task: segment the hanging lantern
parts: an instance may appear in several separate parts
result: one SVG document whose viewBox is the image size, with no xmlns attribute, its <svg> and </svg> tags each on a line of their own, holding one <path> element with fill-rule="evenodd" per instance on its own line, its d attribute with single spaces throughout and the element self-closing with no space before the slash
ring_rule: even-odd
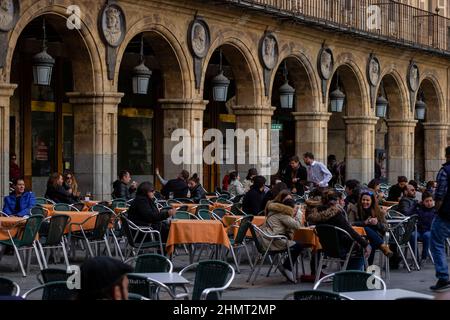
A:
<svg viewBox="0 0 450 320">
<path fill-rule="evenodd" d="M 386 116 L 387 108 L 389 103 L 387 99 L 383 96 L 379 96 L 377 99 L 376 104 L 376 116 L 380 118 L 385 118 Z"/>
<path fill-rule="evenodd" d="M 140 59 L 141 63 L 133 69 L 132 83 L 133 89 L 133 94 L 146 95 L 148 92 L 149 83 L 152 75 L 152 71 L 146 66 L 144 62 L 143 45 L 143 34 L 141 38 Z"/>
<path fill-rule="evenodd" d="M 51 82 L 53 67 L 55 63 L 55 59 L 47 53 L 46 40 L 45 18 L 43 21 L 43 31 L 44 35 L 43 40 L 42 51 L 39 53 L 33 56 L 32 60 L 33 66 L 33 76 L 34 84 L 44 86 L 50 86 Z"/>
<path fill-rule="evenodd" d="M 423 97 L 420 97 L 418 101 L 416 103 L 415 107 L 416 119 L 419 120 L 425 120 L 426 108 L 426 104 L 423 100 Z"/>
<path fill-rule="evenodd" d="M 220 70 L 218 75 L 212 79 L 213 95 L 213 100 L 217 102 L 225 102 L 227 101 L 228 93 L 228 89 L 230 84 L 230 80 L 224 75 L 222 67 L 222 50 L 220 50 L 220 67 L 219 65 Z"/>
<path fill-rule="evenodd" d="M 283 72 L 285 78 L 285 82 L 279 89 L 280 98 L 280 102 L 281 108 L 286 109 L 292 109 L 294 104 L 294 100 L 295 90 L 292 86 L 289 85 L 287 75 L 288 77 L 288 72 L 287 68 L 286 61 L 285 62 Z"/>
<path fill-rule="evenodd" d="M 344 93 L 338 88 L 330 94 L 331 110 L 332 112 L 339 113 L 343 112 L 344 102 L 346 97 Z"/>
</svg>

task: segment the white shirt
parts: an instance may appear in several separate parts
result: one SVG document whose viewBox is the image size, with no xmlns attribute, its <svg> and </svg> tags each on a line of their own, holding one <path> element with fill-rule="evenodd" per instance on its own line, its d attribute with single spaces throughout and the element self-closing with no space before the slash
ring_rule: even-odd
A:
<svg viewBox="0 0 450 320">
<path fill-rule="evenodd" d="M 315 161 L 313 161 L 313 163 L 309 166 L 307 166 L 307 169 L 308 181 L 313 182 L 319 185 L 319 187 L 328 187 L 328 185 L 329 181 L 333 178 L 331 173 L 328 169 L 323 163 Z"/>
</svg>

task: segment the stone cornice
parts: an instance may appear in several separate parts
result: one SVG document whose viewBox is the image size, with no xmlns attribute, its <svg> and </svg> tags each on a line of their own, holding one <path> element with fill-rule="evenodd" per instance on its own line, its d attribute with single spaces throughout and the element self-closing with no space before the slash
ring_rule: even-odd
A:
<svg viewBox="0 0 450 320">
<path fill-rule="evenodd" d="M 423 123 L 423 125 L 426 130 L 448 130 L 450 127 L 450 125 L 446 123 L 431 122 L 430 122 Z"/>
<path fill-rule="evenodd" d="M 376 125 L 379 119 L 380 118 L 369 116 L 346 116 L 348 117 L 343 117 L 344 120 L 346 125 L 365 125 L 363 124 L 370 125 Z"/>
<path fill-rule="evenodd" d="M 292 114 L 294 117 L 296 121 L 328 121 L 333 113 L 310 112 L 293 112 Z"/>
<path fill-rule="evenodd" d="M 123 93 L 113 92 L 88 92 L 84 93 L 78 92 L 70 92 L 66 94 L 71 104 L 91 104 L 95 105 L 95 104 L 118 105 L 121 100 L 124 95 Z"/>
<path fill-rule="evenodd" d="M 14 94 L 15 89 L 17 88 L 17 84 L 4 83 L 0 83 L 0 106 L 6 107 L 4 106 L 9 106 L 9 101 L 10 97 Z"/>
<path fill-rule="evenodd" d="M 274 107 L 269 107 L 249 106 L 233 106 L 232 109 L 234 114 L 240 116 L 269 116 L 273 116 L 274 112 L 277 109 Z"/>
<path fill-rule="evenodd" d="M 208 100 L 196 99 L 161 99 L 157 101 L 162 105 L 162 109 L 167 110 L 196 110 L 203 111 L 206 109 L 206 105 L 210 102 Z"/>
<path fill-rule="evenodd" d="M 390 127 L 414 127 L 417 125 L 418 121 L 419 120 L 415 120 L 407 119 L 409 120 L 399 119 L 391 119 L 386 121 L 389 128 Z"/>
</svg>

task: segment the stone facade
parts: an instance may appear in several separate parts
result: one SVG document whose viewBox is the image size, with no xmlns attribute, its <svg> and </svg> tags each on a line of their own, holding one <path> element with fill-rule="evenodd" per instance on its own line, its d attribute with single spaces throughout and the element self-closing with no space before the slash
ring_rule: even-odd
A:
<svg viewBox="0 0 450 320">
<path fill-rule="evenodd" d="M 159 0 L 118 2 L 126 17 L 126 32 L 122 43 L 110 54 L 99 33 L 97 20 L 104 1 L 79 0 L 74 3 L 81 8 L 81 29 L 67 31 L 61 22 L 57 31 L 69 39 L 74 39 L 72 58 L 74 90 L 69 96 L 74 108 L 75 173 L 97 198 L 108 199 L 110 195 L 110 185 L 117 172 L 117 107 L 122 96 L 118 89 L 120 65 L 128 44 L 137 35 L 144 32 L 152 41 L 152 48 L 161 67 L 164 86 L 164 95 L 160 102 L 163 110 L 164 132 L 163 149 L 166 175 L 171 175 L 179 168 L 170 164 L 171 143 L 170 134 L 174 128 L 186 128 L 194 137 L 200 133 L 193 131 L 193 120 L 202 121 L 206 103 L 204 91 L 206 74 L 210 60 L 216 50 L 221 47 L 231 68 L 236 85 L 234 113 L 237 119 L 236 128 L 269 128 L 273 114 L 272 97 L 277 70 L 287 60 L 291 79 L 296 90 L 296 105 L 293 113 L 296 123 L 296 153 L 312 151 L 320 161 L 326 161 L 329 112 L 329 94 L 334 85 L 332 79 L 322 82 L 317 71 L 318 54 L 324 43 L 332 50 L 334 58 L 333 74 L 339 73 L 341 83 L 347 97 L 343 117 L 346 133 L 341 148 L 346 148 L 347 176 L 367 183 L 374 175 L 376 121 L 373 97 L 366 75 L 367 62 L 370 54 L 375 53 L 381 65 L 381 78 L 390 101 L 388 128 L 389 134 L 389 180 L 394 181 L 397 175 L 404 174 L 412 178 L 414 171 L 414 107 L 416 96 L 407 89 L 407 70 L 413 58 L 420 69 L 420 82 L 426 97 L 427 107 L 427 119 L 425 123 L 425 168 L 427 180 L 433 178 L 443 161 L 448 134 L 449 58 L 411 49 L 388 46 L 381 42 L 368 41 L 342 34 L 328 32 L 305 25 L 297 25 L 277 20 L 267 15 L 245 12 L 232 6 L 220 6 L 200 1 L 168 1 Z M 14 28 L 7 33 L 7 46 L 0 46 L 6 58 L 0 72 L 0 197 L 8 193 L 9 124 L 9 98 L 13 93 L 16 84 L 10 83 L 14 55 L 19 37 L 26 26 L 40 15 L 52 16 L 64 22 L 69 15 L 66 9 L 75 1 L 61 0 L 22 0 L 20 4 L 20 16 Z M 211 42 L 209 50 L 197 71 L 187 40 L 187 30 L 196 13 L 209 25 Z M 259 58 L 259 41 L 267 30 L 274 32 L 278 41 L 279 57 L 276 67 L 271 71 L 264 70 Z M 201 85 L 196 89 L 195 72 L 200 72 Z M 203 172 L 201 166 L 186 166 L 191 171 Z M 114 76 L 110 81 L 107 72 L 114 63 Z"/>
</svg>

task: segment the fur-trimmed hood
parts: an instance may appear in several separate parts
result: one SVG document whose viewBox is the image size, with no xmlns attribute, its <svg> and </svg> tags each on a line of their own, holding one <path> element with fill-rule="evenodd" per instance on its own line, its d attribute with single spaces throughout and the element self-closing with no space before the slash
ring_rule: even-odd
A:
<svg viewBox="0 0 450 320">
<path fill-rule="evenodd" d="M 340 209 L 336 207 L 331 207 L 327 208 L 315 208 L 311 209 L 310 213 L 307 217 L 308 222 L 313 223 L 313 224 L 325 222 L 341 213 Z"/>
<path fill-rule="evenodd" d="M 283 204 L 281 203 L 274 202 L 270 202 L 267 207 L 268 215 L 281 214 L 285 215 L 290 216 L 292 217 L 294 214 L 294 208 L 291 207 Z"/>
</svg>

